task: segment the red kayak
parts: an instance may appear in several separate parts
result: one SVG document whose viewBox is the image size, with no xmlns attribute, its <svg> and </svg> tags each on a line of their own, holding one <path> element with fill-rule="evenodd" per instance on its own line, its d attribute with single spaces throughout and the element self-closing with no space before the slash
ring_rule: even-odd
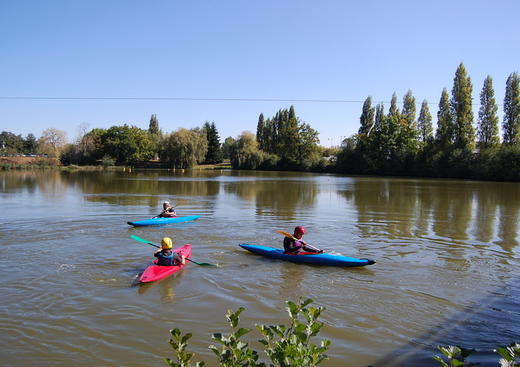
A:
<svg viewBox="0 0 520 367">
<path fill-rule="evenodd" d="M 139 279 L 139 283 L 146 283 L 156 281 L 162 279 L 171 275 L 177 272 L 183 268 L 188 262 L 186 260 L 186 264 L 182 265 L 164 266 L 156 265 L 157 259 L 156 259 L 153 264 L 148 266 L 142 274 Z M 186 244 L 173 250 L 180 255 L 184 255 L 186 258 L 190 258 L 191 252 L 191 244 Z"/>
</svg>

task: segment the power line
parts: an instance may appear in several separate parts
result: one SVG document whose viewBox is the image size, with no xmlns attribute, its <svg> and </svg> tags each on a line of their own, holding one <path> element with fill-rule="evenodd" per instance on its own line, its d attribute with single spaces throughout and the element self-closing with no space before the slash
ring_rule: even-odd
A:
<svg viewBox="0 0 520 367">
<path fill-rule="evenodd" d="M 150 101 L 212 101 L 245 102 L 292 102 L 315 103 L 355 103 L 360 104 L 366 102 L 363 100 L 327 99 L 307 99 L 262 98 L 207 98 L 185 97 L 66 97 L 58 96 L 54 97 L 44 96 L 0 96 L 0 100 L 51 100 L 100 100 L 115 101 L 119 100 Z M 391 101 L 373 101 L 373 105 L 382 104 L 391 104 Z M 438 105 L 438 103 L 432 102 L 428 102 L 427 105 Z M 480 106 L 480 103 L 472 103 L 473 106 Z M 399 104 L 403 104 L 403 102 L 396 102 Z M 496 105 L 501 106 L 501 104 Z"/>
</svg>

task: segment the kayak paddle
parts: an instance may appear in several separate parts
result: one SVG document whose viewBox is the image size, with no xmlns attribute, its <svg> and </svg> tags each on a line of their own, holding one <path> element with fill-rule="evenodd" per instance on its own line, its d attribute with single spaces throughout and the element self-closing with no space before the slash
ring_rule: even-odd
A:
<svg viewBox="0 0 520 367">
<path fill-rule="evenodd" d="M 296 238 L 291 234 L 288 232 L 280 230 L 277 230 L 276 232 L 287 237 L 291 238 L 292 240 L 299 241 L 303 242 L 306 246 L 310 247 L 318 251 L 322 251 L 323 253 L 323 250 L 321 250 L 309 244 L 308 244 L 302 240 L 300 240 Z"/>
<path fill-rule="evenodd" d="M 157 248 L 160 248 L 160 246 L 146 240 L 134 235 L 131 235 L 130 237 L 135 240 L 139 242 L 147 244 L 153 246 Z M 200 266 L 216 266 L 218 265 L 207 263 L 200 263 L 192 260 L 188 258 L 185 259 Z"/>
</svg>

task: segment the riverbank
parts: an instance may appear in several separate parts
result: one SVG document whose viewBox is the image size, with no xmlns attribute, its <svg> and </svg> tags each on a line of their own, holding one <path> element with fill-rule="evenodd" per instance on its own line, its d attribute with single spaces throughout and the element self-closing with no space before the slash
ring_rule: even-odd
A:
<svg viewBox="0 0 520 367">
<path fill-rule="evenodd" d="M 58 158 L 38 157 L 10 156 L 5 157 L 0 157 L 0 170 L 23 169 L 41 169 L 80 170 L 86 170 L 90 171 L 95 170 L 131 170 L 135 168 L 148 169 L 172 169 L 158 162 L 141 162 L 138 164 L 114 166 L 94 165 L 63 165 Z M 230 161 L 226 161 L 216 164 L 206 164 L 194 166 L 192 169 L 197 170 L 212 170 L 231 169 L 232 167 Z"/>
</svg>

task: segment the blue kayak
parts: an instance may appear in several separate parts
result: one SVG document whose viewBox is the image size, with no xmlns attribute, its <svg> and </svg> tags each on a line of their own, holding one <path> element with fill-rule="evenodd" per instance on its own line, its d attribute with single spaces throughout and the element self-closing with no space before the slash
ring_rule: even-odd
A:
<svg viewBox="0 0 520 367">
<path fill-rule="evenodd" d="M 271 247 L 258 245 L 244 244 L 240 244 L 239 246 L 253 253 L 267 257 L 277 259 L 298 263 L 321 265 L 340 266 L 350 267 L 371 265 L 376 262 L 373 260 L 360 258 L 356 258 L 339 255 L 335 255 L 323 253 L 319 254 L 311 254 L 307 253 L 303 254 L 285 254 L 282 249 Z"/>
<path fill-rule="evenodd" d="M 154 218 L 138 221 L 130 222 L 126 222 L 130 225 L 138 227 L 139 226 L 163 225 L 167 224 L 184 222 L 198 219 L 201 216 L 195 215 L 191 216 L 187 216 L 175 217 L 168 218 L 166 217 Z"/>
</svg>

